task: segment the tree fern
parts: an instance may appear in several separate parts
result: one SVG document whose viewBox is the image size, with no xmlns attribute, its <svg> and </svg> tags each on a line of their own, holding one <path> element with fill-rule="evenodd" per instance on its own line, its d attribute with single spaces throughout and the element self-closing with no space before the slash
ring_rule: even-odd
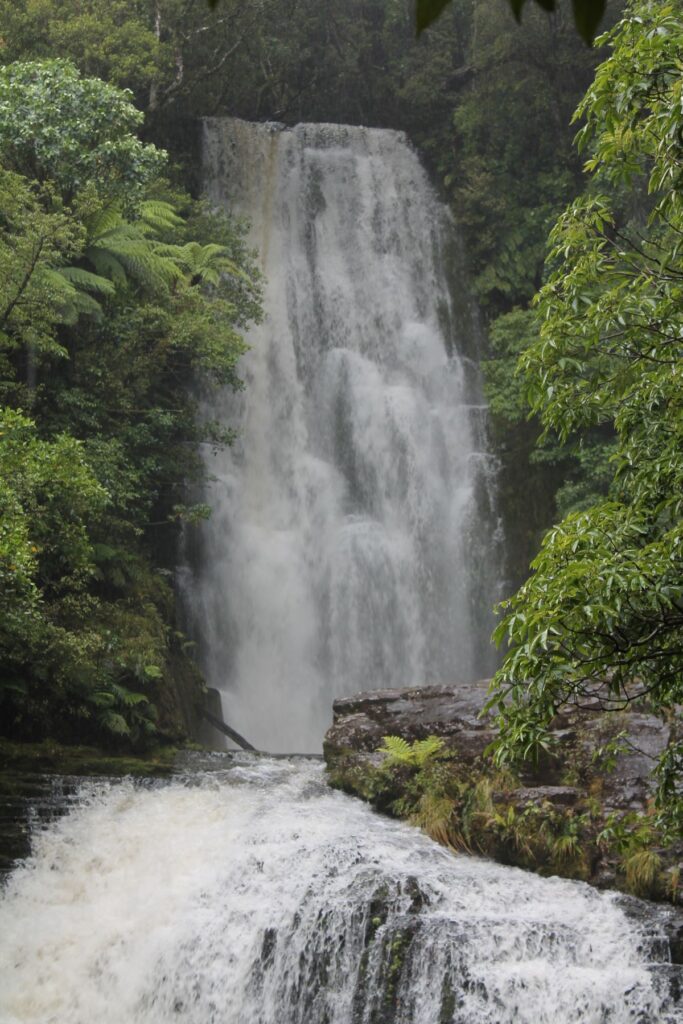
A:
<svg viewBox="0 0 683 1024">
<path fill-rule="evenodd" d="M 60 276 L 80 290 L 89 292 L 105 296 L 112 296 L 115 292 L 115 287 L 111 280 L 80 267 L 74 266 L 67 266 L 56 269 Z"/>
<path fill-rule="evenodd" d="M 130 735 L 131 729 L 123 716 L 116 711 L 106 710 L 96 716 L 99 725 L 106 731 L 118 736 L 126 736 Z"/>
<path fill-rule="evenodd" d="M 40 276 L 45 284 L 49 288 L 54 306 L 63 324 L 74 325 L 82 314 L 96 318 L 101 317 L 102 309 L 98 301 L 81 288 L 77 287 L 75 281 L 71 279 L 68 272 L 77 268 L 60 267 L 62 268 L 42 268 Z M 97 275 L 88 275 L 93 279 Z"/>
<path fill-rule="evenodd" d="M 150 208 L 150 220 L 128 221 L 116 207 L 109 206 L 96 214 L 86 223 L 87 241 L 83 259 L 93 267 L 98 275 L 108 277 L 118 287 L 123 287 L 129 281 L 153 291 L 168 289 L 184 276 L 177 257 L 177 247 L 165 245 L 152 236 L 163 227 L 176 226 L 169 220 L 172 210 L 166 203 L 146 203 Z"/>
<path fill-rule="evenodd" d="M 230 257 L 227 248 L 215 243 L 204 245 L 194 241 L 181 246 L 169 246 L 161 247 L 159 251 L 166 253 L 177 262 L 189 279 L 191 283 L 209 285 L 217 287 L 225 274 L 250 282 L 249 277 L 235 263 Z"/>
<path fill-rule="evenodd" d="M 148 228 L 157 233 L 177 229 L 184 224 L 183 218 L 179 216 L 171 204 L 162 200 L 145 200 L 140 207 L 140 219 Z"/>
</svg>

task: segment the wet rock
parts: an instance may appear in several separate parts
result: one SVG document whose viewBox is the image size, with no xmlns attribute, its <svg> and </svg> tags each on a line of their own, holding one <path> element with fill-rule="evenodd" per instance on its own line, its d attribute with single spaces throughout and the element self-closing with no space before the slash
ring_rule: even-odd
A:
<svg viewBox="0 0 683 1024">
<path fill-rule="evenodd" d="M 277 941 L 277 930 L 274 928 L 267 928 L 264 933 L 263 938 L 260 960 L 264 966 L 270 966 L 273 960 Z"/>
<path fill-rule="evenodd" d="M 544 803 L 549 803 L 555 806 L 562 807 L 574 806 L 578 801 L 581 795 L 578 788 L 571 786 L 538 785 L 533 787 L 524 787 L 514 790 L 512 794 L 513 802 L 519 806 L 527 806 L 531 804 L 539 806 Z"/>
<path fill-rule="evenodd" d="M 333 707 L 333 724 L 325 737 L 324 754 L 328 762 L 341 754 L 377 751 L 385 735 L 399 735 L 411 742 L 432 735 L 439 736 L 465 760 L 473 760 L 481 755 L 495 734 L 490 717 L 480 717 L 486 699 L 489 681 L 484 680 L 473 683 L 395 690 L 370 691 L 335 701 Z"/>
<path fill-rule="evenodd" d="M 602 799 L 606 808 L 640 810 L 652 795 L 654 788 L 651 772 L 669 741 L 670 727 L 654 715 L 636 710 L 630 712 L 620 713 L 606 723 L 605 717 L 597 714 L 584 719 L 580 727 L 579 741 L 588 757 L 603 744 L 605 725 L 610 724 L 612 733 L 623 732 L 625 750 L 617 756 L 614 770 L 602 774 Z"/>
<path fill-rule="evenodd" d="M 652 957 L 667 961 L 680 968 L 683 964 L 683 908 L 679 907 L 657 905 L 628 895 L 620 895 L 619 904 L 628 916 L 638 922 L 653 943 L 653 949 L 649 952 L 656 954 Z M 683 971 L 678 970 L 678 975 L 683 983 Z M 658 950 L 655 946 L 661 946 Z"/>
<path fill-rule="evenodd" d="M 514 776 L 499 772 L 484 753 L 496 734 L 492 717 L 483 713 L 488 694 L 488 680 L 473 683 L 366 692 L 334 702 L 334 721 L 324 741 L 324 753 L 331 785 L 371 802 L 379 810 L 420 823 L 431 837 L 455 849 L 470 849 L 502 862 L 549 874 L 582 879 L 601 888 L 618 888 L 651 899 L 677 901 L 683 843 L 662 846 L 655 832 L 647 839 L 654 787 L 652 770 L 670 738 L 670 728 L 642 707 L 605 715 L 598 706 L 584 710 L 565 707 L 555 720 L 553 751 Z M 400 736 L 409 743 L 436 735 L 456 757 L 443 759 L 437 788 L 416 797 L 417 767 L 408 760 L 387 762 L 378 749 L 387 735 Z M 681 960 L 683 926 L 671 930 L 672 957 Z M 631 844 L 623 840 L 638 819 L 643 825 Z M 606 760 L 604 752 L 615 739 L 624 749 Z"/>
<path fill-rule="evenodd" d="M 606 715 L 600 712 L 596 701 L 596 711 L 580 712 L 568 707 L 558 714 L 553 731 L 558 742 L 558 756 L 543 759 L 537 769 L 523 775 L 524 786 L 515 792 L 515 802 L 521 805 L 550 803 L 558 807 L 571 807 L 578 801 L 589 777 L 600 781 L 600 800 L 606 812 L 627 810 L 644 811 L 653 794 L 652 769 L 669 740 L 670 730 L 665 723 L 646 711 L 638 709 Z M 410 742 L 432 735 L 441 737 L 465 764 L 476 763 L 496 735 L 492 717 L 483 713 L 490 680 L 481 680 L 473 683 L 394 690 L 369 691 L 335 701 L 333 708 L 333 724 L 325 737 L 324 754 L 328 767 L 337 771 L 351 767 L 358 779 L 365 767 L 375 767 L 378 762 L 377 751 L 386 735 L 398 735 Z M 608 740 L 623 731 L 626 750 L 617 756 L 613 771 L 603 771 L 593 764 L 593 756 Z"/>
<path fill-rule="evenodd" d="M 403 888 L 404 893 L 410 898 L 410 904 L 406 911 L 411 914 L 417 914 L 421 912 L 425 906 L 429 906 L 430 902 L 429 896 L 420 886 L 417 876 L 408 876 L 405 881 Z"/>
<path fill-rule="evenodd" d="M 667 918 L 665 926 L 669 943 L 670 952 L 672 963 L 679 965 L 683 965 L 683 909 L 675 908 Z"/>
</svg>

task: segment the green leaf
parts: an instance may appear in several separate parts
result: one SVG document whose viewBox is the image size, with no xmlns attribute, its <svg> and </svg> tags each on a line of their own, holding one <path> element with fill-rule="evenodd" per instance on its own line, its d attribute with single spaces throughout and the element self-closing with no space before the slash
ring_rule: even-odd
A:
<svg viewBox="0 0 683 1024">
<path fill-rule="evenodd" d="M 124 717 L 119 713 L 111 711 L 107 711 L 98 717 L 99 722 L 107 731 L 118 736 L 126 736 L 130 734 L 130 728 Z"/>
<path fill-rule="evenodd" d="M 513 12 L 514 16 L 518 23 L 521 22 L 521 16 L 524 5 L 526 2 L 526 0 L 509 0 L 511 8 Z"/>
<path fill-rule="evenodd" d="M 412 752 L 411 745 L 404 738 L 397 736 L 390 735 L 383 737 L 383 746 L 379 748 L 380 752 L 386 754 L 388 762 L 409 764 L 412 763 Z"/>
<path fill-rule="evenodd" d="M 605 12 L 606 0 L 572 0 L 572 5 L 575 24 L 582 38 L 588 45 L 592 45 L 596 33 Z"/>
<path fill-rule="evenodd" d="M 417 34 L 418 36 L 437 19 L 451 0 L 416 0 L 416 6 L 415 21 Z"/>
</svg>

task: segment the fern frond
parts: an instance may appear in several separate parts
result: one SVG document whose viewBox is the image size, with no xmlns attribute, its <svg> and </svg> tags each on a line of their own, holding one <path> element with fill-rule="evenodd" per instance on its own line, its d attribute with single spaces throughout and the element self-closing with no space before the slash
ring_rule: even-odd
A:
<svg viewBox="0 0 683 1024">
<path fill-rule="evenodd" d="M 85 223 L 88 240 L 100 237 L 121 223 L 123 219 L 119 209 L 116 205 L 110 205 L 104 207 L 88 218 Z"/>
<path fill-rule="evenodd" d="M 148 697 L 144 694 L 132 691 L 118 684 L 112 684 L 112 692 L 120 703 L 127 707 L 131 707 L 143 703 L 149 703 Z"/>
<path fill-rule="evenodd" d="M 51 298 L 63 324 L 72 325 L 76 323 L 80 315 L 86 315 L 97 317 L 101 316 L 102 310 L 98 302 L 85 292 L 79 290 L 62 272 L 65 268 L 41 268 L 40 276 L 51 292 Z"/>
<path fill-rule="evenodd" d="M 169 230 L 180 227 L 184 224 L 183 218 L 178 215 L 171 204 L 162 200 L 147 200 L 141 204 L 140 211 L 140 215 L 143 222 L 151 228 L 157 231 Z"/>
<path fill-rule="evenodd" d="M 81 291 L 75 290 L 72 300 L 73 311 L 79 316 L 81 315 L 90 316 L 96 319 L 102 316 L 102 308 L 98 301 L 86 293 Z"/>
<path fill-rule="evenodd" d="M 429 759 L 442 752 L 444 747 L 444 741 L 440 738 L 432 735 L 424 739 L 415 741 L 412 746 L 412 751 L 414 763 L 419 766 L 423 766 Z"/>
<path fill-rule="evenodd" d="M 379 748 L 379 752 L 385 754 L 387 760 L 391 763 L 413 764 L 412 750 L 411 746 L 404 738 L 397 736 L 390 735 L 383 737 L 383 746 Z"/>
<path fill-rule="evenodd" d="M 124 268 L 121 262 L 110 252 L 104 249 L 101 249 L 96 246 L 90 246 L 83 255 L 93 267 L 99 276 L 108 277 L 117 288 L 124 288 L 127 283 L 127 276 Z"/>
<path fill-rule="evenodd" d="M 98 723 L 109 732 L 115 735 L 130 735 L 130 728 L 124 717 L 120 713 L 108 710 L 98 716 Z"/>
<path fill-rule="evenodd" d="M 115 287 L 111 280 L 82 268 L 73 266 L 67 266 L 58 268 L 58 273 L 70 283 L 82 290 L 108 296 L 115 294 Z"/>
</svg>

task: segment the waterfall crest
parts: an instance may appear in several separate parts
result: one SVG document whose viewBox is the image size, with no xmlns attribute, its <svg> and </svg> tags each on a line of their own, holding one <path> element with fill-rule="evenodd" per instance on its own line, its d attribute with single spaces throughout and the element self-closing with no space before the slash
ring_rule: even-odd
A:
<svg viewBox="0 0 683 1024">
<path fill-rule="evenodd" d="M 329 125 L 257 125 L 230 119 L 208 119 L 204 125 L 204 175 L 209 198 L 246 216 L 266 274 L 265 323 L 250 333 L 244 397 L 220 396 L 207 413 L 238 428 L 240 441 L 228 452 L 206 455 L 212 518 L 203 529 L 194 575 L 185 584 L 186 601 L 203 668 L 211 685 L 225 692 L 226 717 L 257 746 L 274 751 L 319 750 L 333 698 L 365 689 L 470 680 L 488 674 L 494 664 L 489 642 L 496 591 L 495 518 L 492 508 L 493 461 L 486 451 L 485 422 L 476 365 L 464 352 L 473 339 L 463 336 L 446 271 L 452 224 L 403 134 L 393 131 Z"/>
<path fill-rule="evenodd" d="M 196 771 L 166 784 L 136 786 L 131 782 L 84 785 L 78 806 L 35 838 L 33 856 L 12 874 L 0 904 L 0 1020 L 5 1024 L 274 1024 L 682 1024 L 669 992 L 664 943 L 655 931 L 627 919 L 616 898 L 575 882 L 549 879 L 448 852 L 408 826 L 377 816 L 365 805 L 326 788 L 320 763 L 243 757 L 231 764 L 225 755 L 215 755 L 211 771 Z"/>
</svg>

